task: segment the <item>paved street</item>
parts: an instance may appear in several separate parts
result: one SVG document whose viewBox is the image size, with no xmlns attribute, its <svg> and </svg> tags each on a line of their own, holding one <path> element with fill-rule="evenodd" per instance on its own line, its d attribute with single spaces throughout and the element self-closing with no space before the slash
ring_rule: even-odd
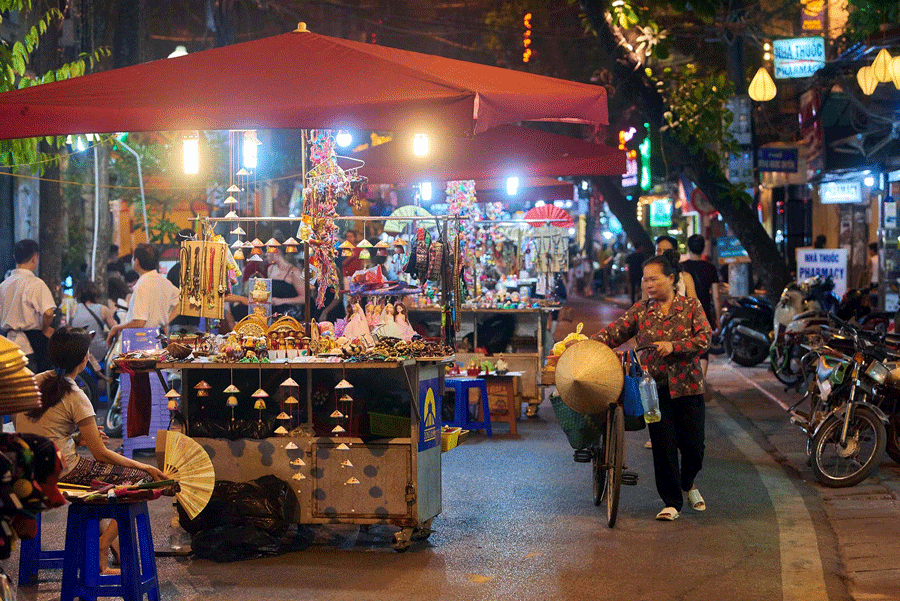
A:
<svg viewBox="0 0 900 601">
<path fill-rule="evenodd" d="M 710 508 L 703 514 L 686 509 L 679 520 L 668 524 L 652 519 L 661 506 L 655 492 L 650 452 L 643 447 L 647 431 L 627 434 L 626 464 L 641 475 L 637 487 L 623 487 L 618 525 L 613 531 L 606 528 L 603 511 L 592 504 L 589 465 L 573 463 L 571 451 L 547 403 L 541 407 L 541 419 L 521 421 L 519 438 L 478 436 L 444 456 L 444 508 L 431 539 L 400 555 L 390 549 L 388 532 L 363 532 L 354 527 L 318 528 L 312 547 L 275 558 L 228 564 L 164 557 L 158 559 L 163 599 L 310 599 L 608 599 L 708 601 L 890 599 L 900 598 L 900 562 L 896 558 L 900 519 L 896 494 L 900 469 L 887 462 L 874 478 L 853 489 L 831 490 L 818 486 L 805 462 L 803 435 L 791 426 L 779 403 L 788 397 L 764 368 L 734 368 L 719 358 L 711 368 L 709 380 L 715 390 L 708 403 L 706 464 L 698 482 Z M 45 572 L 38 588 L 20 590 L 20 599 L 58 599 L 60 572 Z M 165 500 L 152 503 L 157 548 L 166 548 L 171 511 Z M 61 545 L 63 511 L 47 513 L 44 524 L 47 546 Z M 10 559 L 5 565 L 14 575 L 17 563 Z"/>
</svg>

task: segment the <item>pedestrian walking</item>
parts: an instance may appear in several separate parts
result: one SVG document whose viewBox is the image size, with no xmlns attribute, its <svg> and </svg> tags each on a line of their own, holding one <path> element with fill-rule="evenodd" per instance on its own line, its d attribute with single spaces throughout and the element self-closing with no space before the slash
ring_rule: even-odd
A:
<svg viewBox="0 0 900 601">
<path fill-rule="evenodd" d="M 702 256 L 705 249 L 706 241 L 702 235 L 696 234 L 688 237 L 687 244 L 690 259 L 682 262 L 680 266 L 682 271 L 691 275 L 695 288 L 696 293 L 714 333 L 718 331 L 718 317 L 721 313 L 721 302 L 719 294 L 719 277 L 717 268 Z M 705 351 L 700 358 L 704 376 L 707 372 L 709 360 L 709 352 Z"/>
<path fill-rule="evenodd" d="M 22 239 L 14 245 L 14 259 L 17 266 L 0 286 L 0 327 L 7 338 L 20 347 L 27 358 L 29 369 L 36 372 L 50 368 L 47 352 L 48 341 L 53 333 L 52 322 L 57 307 L 50 290 L 46 283 L 35 275 L 40 259 L 40 247 L 36 241 L 29 239 Z"/>
<path fill-rule="evenodd" d="M 637 299 L 641 298 L 641 284 L 643 264 L 648 258 L 645 245 L 639 244 L 632 253 L 627 256 L 626 261 L 631 299 L 631 303 L 635 303 Z"/>
<path fill-rule="evenodd" d="M 702 307 L 696 298 L 677 295 L 676 288 L 680 278 L 677 261 L 671 252 L 649 259 L 643 266 L 643 283 L 649 298 L 635 304 L 619 319 L 593 337 L 611 347 L 617 347 L 634 337 L 637 346 L 653 346 L 645 358 L 645 365 L 656 383 L 660 402 L 661 421 L 648 424 L 652 446 L 656 486 L 665 507 L 656 516 L 657 520 L 671 521 L 679 517 L 686 495 L 691 508 L 703 512 L 707 506 L 694 482 L 702 467 L 705 445 L 705 428 L 704 378 L 698 357 L 710 346 L 711 330 Z"/>
</svg>

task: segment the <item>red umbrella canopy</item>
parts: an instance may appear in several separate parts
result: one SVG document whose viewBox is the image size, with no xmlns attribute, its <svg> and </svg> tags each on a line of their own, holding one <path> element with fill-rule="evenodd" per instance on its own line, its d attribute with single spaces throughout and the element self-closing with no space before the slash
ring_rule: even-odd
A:
<svg viewBox="0 0 900 601">
<path fill-rule="evenodd" d="M 431 141 L 429 154 L 421 158 L 412 154 L 412 147 L 405 138 L 382 144 L 355 154 L 366 163 L 359 171 L 371 181 L 379 183 L 402 183 L 431 180 L 442 181 L 465 179 L 487 179 L 511 177 L 620 175 L 626 171 L 626 156 L 623 151 L 578 139 L 523 127 L 503 125 L 471 138 L 436 139 Z"/>
<path fill-rule="evenodd" d="M 538 207 L 535 207 L 526 212 L 525 219 L 531 226 L 552 225 L 550 226 L 569 228 L 574 227 L 574 223 L 569 213 L 561 208 L 549 204 Z"/>
<path fill-rule="evenodd" d="M 498 125 L 527 120 L 550 120 L 607 124 L 606 92 L 602 87 L 330 37 L 305 31 L 302 23 L 297 31 L 281 35 L 0 94 L 0 139 L 35 136 L 125 131 L 280 128 L 365 129 L 426 132 L 441 131 L 460 136 L 481 132 Z"/>
</svg>

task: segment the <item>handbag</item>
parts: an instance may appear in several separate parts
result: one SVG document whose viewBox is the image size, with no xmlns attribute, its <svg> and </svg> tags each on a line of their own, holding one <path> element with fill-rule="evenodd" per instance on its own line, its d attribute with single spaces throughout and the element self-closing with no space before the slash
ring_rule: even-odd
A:
<svg viewBox="0 0 900 601">
<path fill-rule="evenodd" d="M 621 397 L 621 401 L 623 406 L 625 431 L 631 431 L 643 430 L 646 425 L 643 416 L 643 407 L 640 394 L 640 382 L 643 375 L 643 370 L 634 350 L 622 354 L 622 360 L 624 376 L 624 382 Z"/>
</svg>

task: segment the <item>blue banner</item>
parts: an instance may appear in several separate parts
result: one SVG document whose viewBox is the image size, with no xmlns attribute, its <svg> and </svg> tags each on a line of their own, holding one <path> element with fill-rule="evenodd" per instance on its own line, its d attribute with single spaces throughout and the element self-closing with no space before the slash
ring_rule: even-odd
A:
<svg viewBox="0 0 900 601">
<path fill-rule="evenodd" d="M 419 430 L 418 451 L 421 452 L 437 446 L 440 438 L 440 424 L 441 408 L 440 383 L 438 377 L 420 381 L 418 399 L 420 421 Z"/>
<path fill-rule="evenodd" d="M 759 171 L 795 173 L 799 171 L 799 152 L 797 148 L 772 148 L 764 147 L 758 149 L 757 163 Z"/>
</svg>

